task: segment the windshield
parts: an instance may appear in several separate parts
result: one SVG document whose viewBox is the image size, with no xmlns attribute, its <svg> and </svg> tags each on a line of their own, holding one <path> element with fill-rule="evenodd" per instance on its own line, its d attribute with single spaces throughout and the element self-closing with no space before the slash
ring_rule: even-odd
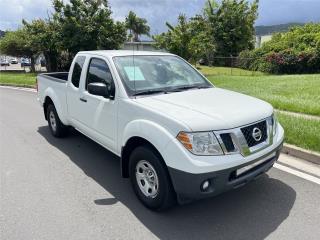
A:
<svg viewBox="0 0 320 240">
<path fill-rule="evenodd" d="M 193 88 L 208 88 L 212 86 L 207 80 L 183 60 L 176 56 L 162 55 L 153 56 L 153 55 L 146 56 L 138 55 L 133 56 L 121 56 L 113 58 L 118 71 L 121 78 L 129 95 L 147 94 L 176 91 L 184 91 Z"/>
</svg>

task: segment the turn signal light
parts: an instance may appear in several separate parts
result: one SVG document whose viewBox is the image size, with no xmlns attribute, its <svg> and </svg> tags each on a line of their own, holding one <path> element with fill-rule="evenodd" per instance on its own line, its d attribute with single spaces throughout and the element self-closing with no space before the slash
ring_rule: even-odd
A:
<svg viewBox="0 0 320 240">
<path fill-rule="evenodd" d="M 177 137 L 178 140 L 184 145 L 186 149 L 191 150 L 192 150 L 192 145 L 190 141 L 189 136 L 184 132 L 180 132 Z"/>
</svg>

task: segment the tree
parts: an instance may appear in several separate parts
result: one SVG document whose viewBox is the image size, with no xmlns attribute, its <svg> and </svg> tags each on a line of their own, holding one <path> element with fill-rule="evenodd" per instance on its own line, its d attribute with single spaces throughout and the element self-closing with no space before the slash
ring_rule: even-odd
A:
<svg viewBox="0 0 320 240">
<path fill-rule="evenodd" d="M 28 44 L 28 43 L 25 39 L 27 38 L 27 34 L 25 30 L 23 29 L 19 29 L 16 31 L 10 31 L 6 32 L 5 36 L 1 39 L 0 44 L 0 49 L 1 53 L 8 55 L 20 57 L 30 57 L 31 54 L 32 56 L 32 52 Z"/>
<path fill-rule="evenodd" d="M 210 66 L 212 62 L 214 54 L 216 50 L 216 46 L 214 37 L 210 34 L 210 27 L 208 23 L 205 18 L 201 15 L 196 15 L 195 17 L 191 18 L 189 25 L 190 30 L 192 37 L 189 44 L 188 45 L 189 51 L 194 64 L 196 65 L 197 62 L 201 59 L 205 60 Z"/>
<path fill-rule="evenodd" d="M 125 25 L 127 29 L 128 29 L 130 33 L 129 38 L 130 36 L 131 41 L 139 41 L 139 35 L 149 35 L 150 29 L 150 28 L 147 24 L 147 20 L 143 18 L 138 17 L 133 11 L 129 11 L 129 13 L 125 20 Z"/>
<path fill-rule="evenodd" d="M 41 53 L 44 54 L 46 61 L 46 66 L 48 71 L 55 71 L 58 69 L 57 65 L 57 61 L 59 53 L 57 46 L 57 39 L 55 36 L 58 34 L 57 27 L 53 25 L 53 23 L 49 21 L 38 19 L 39 20 L 34 20 L 29 23 L 24 20 L 22 22 L 24 26 L 16 31 L 10 32 L 1 40 L 0 47 L 2 52 L 8 55 L 19 57 L 26 57 L 31 59 L 31 71 L 34 72 L 35 70 L 35 60 Z"/>
<path fill-rule="evenodd" d="M 210 32 L 214 37 L 217 48 L 217 54 L 221 56 L 238 56 L 241 51 L 254 48 L 254 33 L 255 35 L 254 23 L 258 15 L 258 0 L 254 0 L 252 4 L 245 0 L 222 0 L 221 5 L 212 0 L 207 2 L 204 11 L 207 19 L 210 25 L 211 30 Z"/>
<path fill-rule="evenodd" d="M 69 63 L 78 51 L 102 49 L 118 49 L 125 40 L 126 38 L 126 32 L 125 25 L 119 22 L 115 22 L 111 17 L 111 10 L 108 4 L 107 0 L 70 0 L 70 3 L 65 3 L 61 0 L 53 0 L 54 11 L 52 19 L 59 27 L 59 33 L 56 40 L 59 42 L 59 48 L 65 55 Z"/>
<path fill-rule="evenodd" d="M 50 20 L 44 20 L 38 19 L 33 21 L 29 23 L 23 19 L 24 30 L 28 33 L 30 42 L 29 45 L 31 49 L 35 55 L 43 54 L 46 60 L 46 67 L 48 72 L 55 71 L 59 70 L 58 65 L 59 51 L 58 47 L 57 38 L 59 31 L 57 24 Z"/>
<path fill-rule="evenodd" d="M 201 15 L 197 15 L 189 20 L 187 18 L 184 14 L 180 14 L 178 18 L 178 24 L 174 26 L 166 22 L 168 28 L 168 32 L 153 36 L 153 38 L 156 42 L 155 46 L 161 49 L 165 49 L 170 52 L 178 55 L 184 58 L 184 59 L 192 61 L 195 65 L 201 58 L 209 59 L 212 54 L 215 50 L 214 40 L 210 34 L 208 36 L 209 26 L 205 19 Z"/>
<path fill-rule="evenodd" d="M 6 32 L 5 36 L 1 39 L 0 44 L 0 49 L 1 53 L 12 56 L 30 58 L 31 60 L 31 71 L 35 71 L 34 64 L 34 57 L 35 53 L 31 47 L 30 35 L 29 34 L 26 30 L 25 28 L 20 28 L 19 30 Z"/>
<path fill-rule="evenodd" d="M 257 17 L 258 0 L 250 4 L 245 0 L 222 0 L 220 4 L 214 0 L 208 0 L 204 7 L 202 15 L 197 15 L 189 20 L 182 14 L 178 17 L 178 23 L 175 27 L 167 23 L 168 31 L 159 35 L 153 36 L 157 47 L 165 49 L 170 52 L 177 54 L 186 59 L 196 62 L 202 58 L 206 59 L 209 64 L 213 62 L 213 56 L 221 56 L 225 57 L 236 56 L 243 50 L 254 48 L 254 23 Z"/>
<path fill-rule="evenodd" d="M 187 60 L 189 60 L 190 59 L 192 55 L 190 51 L 189 44 L 192 38 L 192 32 L 191 34 L 189 23 L 187 18 L 185 14 L 180 14 L 178 17 L 178 25 L 174 26 L 167 22 L 166 24 L 168 28 L 168 32 L 153 36 L 153 38 L 156 42 L 155 46 L 161 49 L 165 49 L 172 53 L 176 54 Z"/>
<path fill-rule="evenodd" d="M 73 58 L 77 52 L 84 50 L 109 49 L 118 49 L 126 38 L 126 33 L 125 24 L 118 22 L 114 22 L 111 16 L 111 11 L 106 0 L 70 0 L 70 3 L 66 4 L 61 0 L 53 0 L 54 12 L 49 18 L 44 20 L 40 19 L 29 22 L 23 21 L 23 27 L 16 31 L 10 32 L 1 40 L 0 47 L 1 51 L 9 55 L 26 57 L 31 58 L 32 69 L 34 70 L 34 58 L 42 52 L 45 57 L 48 71 L 67 70 L 69 67 Z"/>
</svg>

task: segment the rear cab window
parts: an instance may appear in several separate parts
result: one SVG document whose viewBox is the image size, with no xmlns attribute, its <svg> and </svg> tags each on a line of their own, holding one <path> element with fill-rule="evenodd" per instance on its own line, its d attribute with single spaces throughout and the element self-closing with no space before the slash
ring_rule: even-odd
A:
<svg viewBox="0 0 320 240">
<path fill-rule="evenodd" d="M 79 86 L 81 74 L 86 57 L 84 56 L 78 56 L 75 61 L 74 67 L 73 68 L 71 81 L 74 86 L 74 87 L 79 88 Z"/>
</svg>

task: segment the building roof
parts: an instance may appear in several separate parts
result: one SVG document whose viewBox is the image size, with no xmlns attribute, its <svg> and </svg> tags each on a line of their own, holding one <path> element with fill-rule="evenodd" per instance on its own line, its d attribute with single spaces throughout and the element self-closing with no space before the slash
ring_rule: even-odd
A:
<svg viewBox="0 0 320 240">
<path fill-rule="evenodd" d="M 155 44 L 155 41 L 140 41 L 138 42 L 126 42 L 123 44 L 128 45 L 151 45 Z"/>
</svg>

